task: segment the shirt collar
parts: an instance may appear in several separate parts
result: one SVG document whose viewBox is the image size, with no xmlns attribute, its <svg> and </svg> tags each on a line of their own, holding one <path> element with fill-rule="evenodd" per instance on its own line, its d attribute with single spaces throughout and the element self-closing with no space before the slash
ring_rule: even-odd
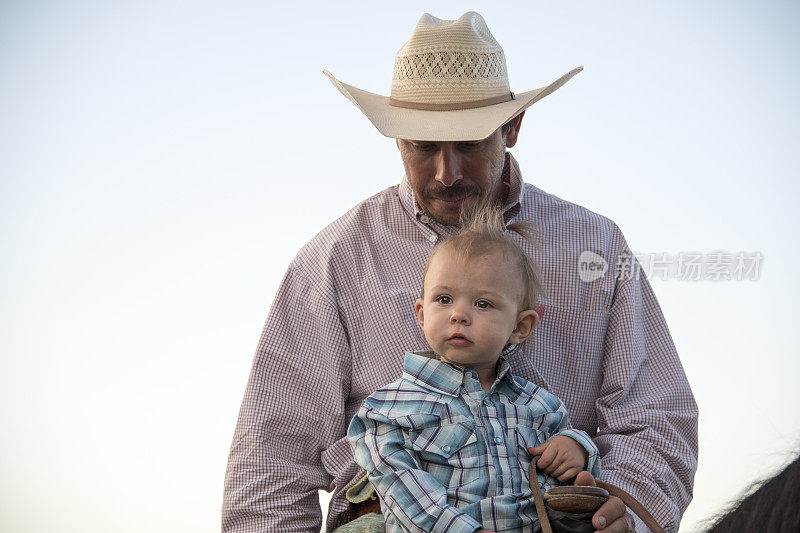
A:
<svg viewBox="0 0 800 533">
<path fill-rule="evenodd" d="M 405 352 L 403 377 L 407 380 L 420 385 L 425 388 L 452 396 L 458 396 L 460 390 L 469 371 L 476 380 L 478 376 L 474 371 L 462 368 L 456 365 L 441 361 L 434 352 L 429 351 L 425 352 Z M 510 372 L 510 367 L 505 358 L 501 356 L 499 362 L 498 376 L 492 388 L 496 388 L 503 382 L 508 383 L 514 390 L 519 389 Z"/>
<path fill-rule="evenodd" d="M 506 152 L 504 166 L 501 176 L 501 180 L 508 185 L 508 194 L 503 209 L 505 222 L 508 222 L 518 214 L 520 210 L 524 185 L 518 163 L 509 152 Z M 453 233 L 454 226 L 445 226 L 428 217 L 419 207 L 416 201 L 415 196 L 407 175 L 404 175 L 399 187 L 399 194 L 401 203 L 406 211 L 416 220 L 432 228 L 440 235 Z"/>
</svg>

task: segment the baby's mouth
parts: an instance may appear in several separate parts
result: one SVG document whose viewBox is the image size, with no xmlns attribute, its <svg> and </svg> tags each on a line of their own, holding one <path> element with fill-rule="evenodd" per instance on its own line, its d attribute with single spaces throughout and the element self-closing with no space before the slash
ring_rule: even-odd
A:
<svg viewBox="0 0 800 533">
<path fill-rule="evenodd" d="M 452 334 L 447 340 L 448 343 L 458 346 L 465 346 L 473 343 L 463 335 L 459 333 Z"/>
</svg>

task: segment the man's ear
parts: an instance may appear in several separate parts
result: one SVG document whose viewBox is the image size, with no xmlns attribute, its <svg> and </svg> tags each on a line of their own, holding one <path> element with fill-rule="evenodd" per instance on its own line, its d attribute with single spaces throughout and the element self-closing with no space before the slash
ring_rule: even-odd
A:
<svg viewBox="0 0 800 533">
<path fill-rule="evenodd" d="M 533 310 L 525 310 L 520 312 L 517 318 L 517 324 L 515 328 L 512 332 L 507 343 L 514 344 L 519 344 L 526 340 L 531 334 L 538 323 L 539 319 L 538 314 Z"/>
<path fill-rule="evenodd" d="M 418 323 L 421 328 L 424 327 L 423 298 L 418 298 L 415 302 L 414 307 L 417 318 Z"/>
<path fill-rule="evenodd" d="M 518 134 L 521 127 L 522 119 L 526 111 L 524 111 L 518 115 L 511 120 L 509 129 L 506 134 L 505 142 L 507 148 L 513 147 L 516 143 L 518 138 Z"/>
</svg>

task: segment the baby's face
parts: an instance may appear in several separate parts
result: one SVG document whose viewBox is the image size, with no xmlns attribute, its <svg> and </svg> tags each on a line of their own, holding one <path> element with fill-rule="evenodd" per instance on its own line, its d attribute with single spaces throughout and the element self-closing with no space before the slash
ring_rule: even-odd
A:
<svg viewBox="0 0 800 533">
<path fill-rule="evenodd" d="M 417 300 L 415 307 L 420 325 L 431 348 L 444 359 L 460 366 L 475 369 L 493 367 L 507 342 L 520 343 L 524 338 L 518 339 L 514 332 L 517 327 L 524 287 L 518 271 L 499 251 L 471 259 L 466 262 L 459 260 L 448 248 L 437 251 L 429 266 L 425 279 L 423 298 Z"/>
</svg>

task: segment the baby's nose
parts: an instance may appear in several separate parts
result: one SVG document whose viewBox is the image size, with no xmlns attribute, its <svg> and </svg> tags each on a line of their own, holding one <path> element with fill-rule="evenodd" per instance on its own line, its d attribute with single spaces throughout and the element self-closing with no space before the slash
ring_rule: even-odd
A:
<svg viewBox="0 0 800 533">
<path fill-rule="evenodd" d="M 450 321 L 453 323 L 469 323 L 469 317 L 467 313 L 462 310 L 458 308 L 454 308 L 453 312 L 452 312 Z"/>
</svg>

